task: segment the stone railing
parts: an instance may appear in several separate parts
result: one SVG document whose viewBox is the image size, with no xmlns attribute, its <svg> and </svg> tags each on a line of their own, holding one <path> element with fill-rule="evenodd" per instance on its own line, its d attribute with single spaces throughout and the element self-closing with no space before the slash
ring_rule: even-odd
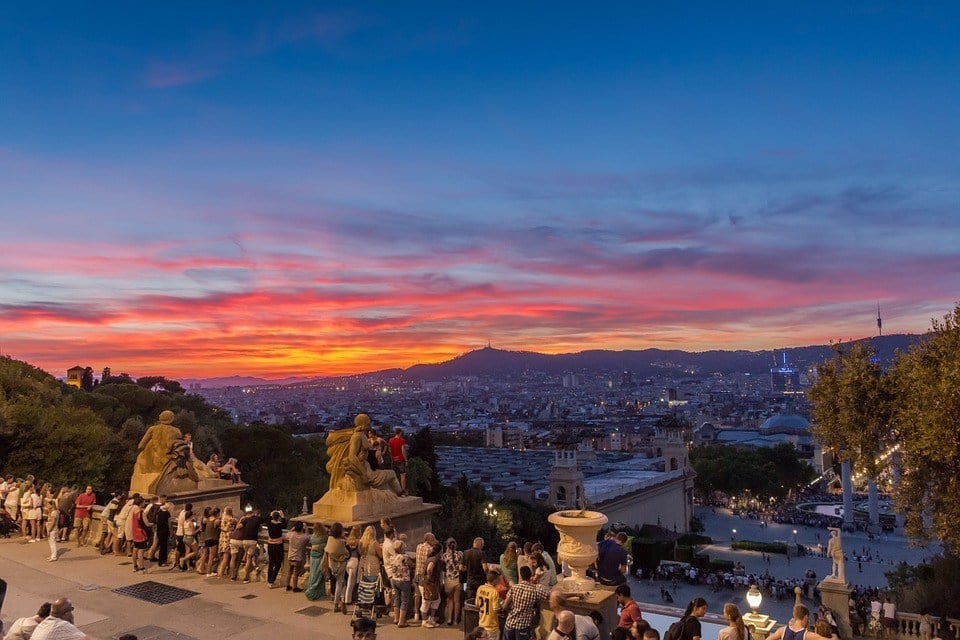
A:
<svg viewBox="0 0 960 640">
<path fill-rule="evenodd" d="M 897 640 L 920 640 L 920 635 L 919 627 L 920 625 L 920 618 L 919 614 L 904 612 L 896 612 L 895 617 L 897 625 L 896 629 L 897 633 Z M 945 620 L 949 627 L 952 637 L 956 638 L 960 628 L 960 620 L 948 618 Z M 932 635 L 936 636 L 936 623 L 934 621 Z M 935 621 L 938 619 L 934 617 Z"/>
</svg>

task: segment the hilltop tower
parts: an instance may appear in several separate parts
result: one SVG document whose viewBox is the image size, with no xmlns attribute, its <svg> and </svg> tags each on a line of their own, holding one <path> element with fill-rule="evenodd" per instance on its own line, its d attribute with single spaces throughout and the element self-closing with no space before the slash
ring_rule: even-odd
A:
<svg viewBox="0 0 960 640">
<path fill-rule="evenodd" d="M 559 510 L 581 508 L 586 507 L 584 487 L 584 475 L 577 458 L 578 441 L 573 438 L 566 438 L 553 443 L 555 451 L 555 460 L 549 476 L 549 503 Z"/>
</svg>

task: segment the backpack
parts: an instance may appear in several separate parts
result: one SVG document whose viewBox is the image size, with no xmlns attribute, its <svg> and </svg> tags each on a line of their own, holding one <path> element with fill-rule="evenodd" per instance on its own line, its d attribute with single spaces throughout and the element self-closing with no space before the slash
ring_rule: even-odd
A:
<svg viewBox="0 0 960 640">
<path fill-rule="evenodd" d="M 663 636 L 663 640 L 681 640 L 683 633 L 685 623 L 687 618 L 686 617 L 682 617 L 670 625 Z"/>
</svg>

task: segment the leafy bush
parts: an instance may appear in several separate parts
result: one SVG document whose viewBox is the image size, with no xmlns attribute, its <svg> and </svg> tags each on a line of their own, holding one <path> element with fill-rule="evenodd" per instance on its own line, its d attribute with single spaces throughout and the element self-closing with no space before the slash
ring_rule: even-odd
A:
<svg viewBox="0 0 960 640">
<path fill-rule="evenodd" d="M 787 554 L 787 544 L 783 542 L 769 542 L 745 540 L 735 542 L 730 546 L 736 550 L 755 551 L 769 553 Z"/>
<path fill-rule="evenodd" d="M 711 572 L 732 572 L 735 566 L 733 561 L 721 559 L 713 559 L 715 560 L 710 560 L 708 565 Z"/>
</svg>

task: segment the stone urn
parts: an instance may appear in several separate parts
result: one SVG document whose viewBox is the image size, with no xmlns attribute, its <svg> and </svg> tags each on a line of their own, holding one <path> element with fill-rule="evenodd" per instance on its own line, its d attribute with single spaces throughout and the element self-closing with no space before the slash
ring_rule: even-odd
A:
<svg viewBox="0 0 960 640">
<path fill-rule="evenodd" d="M 595 581 L 585 575 L 586 569 L 595 562 L 598 556 L 597 535 L 608 519 L 604 514 L 595 511 L 565 510 L 548 515 L 548 519 L 559 532 L 558 559 L 561 563 L 565 562 L 570 568 L 571 576 L 563 581 L 563 589 L 570 591 L 586 591 L 595 587 Z"/>
</svg>

